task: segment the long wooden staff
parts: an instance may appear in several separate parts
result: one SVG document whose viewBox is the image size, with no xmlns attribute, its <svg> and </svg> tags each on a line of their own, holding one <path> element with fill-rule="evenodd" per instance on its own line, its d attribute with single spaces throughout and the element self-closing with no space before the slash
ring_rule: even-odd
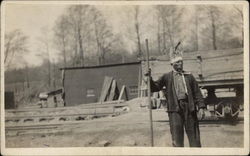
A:
<svg viewBox="0 0 250 156">
<path fill-rule="evenodd" d="M 149 52 L 148 43 L 148 39 L 144 40 L 146 41 L 146 51 L 147 69 L 148 70 L 149 74 L 148 72 L 147 82 L 148 88 L 147 86 L 148 91 L 147 89 L 148 93 L 148 104 L 149 108 L 150 124 L 151 140 L 151 144 L 152 148 L 154 145 L 154 141 L 153 130 L 152 115 L 152 109 L 151 98 L 151 94 L 150 81 L 151 73 L 149 71 L 150 71 L 149 68 Z"/>
</svg>

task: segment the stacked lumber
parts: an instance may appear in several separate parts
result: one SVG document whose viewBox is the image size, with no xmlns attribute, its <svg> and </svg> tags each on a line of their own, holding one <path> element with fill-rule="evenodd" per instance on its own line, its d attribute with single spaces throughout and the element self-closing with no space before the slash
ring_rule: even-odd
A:
<svg viewBox="0 0 250 156">
<path fill-rule="evenodd" d="M 105 76 L 102 89 L 101 94 L 99 101 L 99 102 L 110 101 L 117 100 L 119 95 L 119 91 L 116 80 L 111 77 Z"/>
<path fill-rule="evenodd" d="M 8 127 L 19 126 L 43 124 L 45 123 L 50 124 L 54 124 L 59 122 L 63 124 L 74 121 L 87 120 L 91 117 L 95 118 L 96 117 L 108 116 L 111 115 L 123 113 L 122 107 L 126 106 L 128 105 L 122 100 L 118 101 L 118 100 L 115 101 L 106 102 L 100 103 L 96 103 L 84 104 L 77 106 L 68 107 L 46 108 L 21 109 L 6 110 L 5 113 L 5 122 L 6 128 Z"/>
<path fill-rule="evenodd" d="M 119 89 L 118 89 L 116 80 L 113 80 L 111 86 L 110 91 L 107 97 L 107 101 L 110 101 L 117 100 L 119 95 Z"/>
<path fill-rule="evenodd" d="M 36 126 L 41 126 L 62 125 L 67 124 L 76 123 L 82 120 L 87 120 L 107 116 L 114 116 L 128 112 L 124 109 L 127 105 L 123 99 L 128 99 L 125 85 L 122 86 L 121 93 L 119 94 L 118 86 L 117 85 L 117 81 L 110 77 L 105 77 L 101 94 L 99 102 L 96 103 L 82 104 L 76 106 L 68 107 L 43 108 L 31 108 L 21 109 L 5 110 L 5 125 L 6 130 L 13 130 L 17 131 L 24 128 L 29 129 L 33 129 L 38 127 Z"/>
</svg>

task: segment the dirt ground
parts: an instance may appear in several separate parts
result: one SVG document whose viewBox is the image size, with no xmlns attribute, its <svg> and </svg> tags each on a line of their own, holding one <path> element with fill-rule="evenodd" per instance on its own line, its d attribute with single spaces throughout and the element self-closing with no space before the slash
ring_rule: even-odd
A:
<svg viewBox="0 0 250 156">
<path fill-rule="evenodd" d="M 65 125 L 58 129 L 29 131 L 29 133 L 9 136 L 6 137 L 6 147 L 10 148 L 15 147 L 101 147 L 106 146 L 110 147 L 115 146 L 150 146 L 150 134 L 149 113 L 146 108 L 139 109 L 138 105 L 134 104 L 130 108 L 130 112 L 114 117 L 111 116 L 92 120 L 85 120 L 81 121 L 77 124 Z M 244 136 L 243 135 L 243 122 L 237 123 L 233 125 L 226 123 L 214 123 L 200 122 L 201 143 L 203 147 L 243 147 Z M 164 147 L 171 147 L 171 137 L 167 113 L 162 109 L 158 110 L 153 110 L 153 116 L 154 140 L 155 146 Z M 185 146 L 189 146 L 186 134 L 185 136 Z"/>
</svg>

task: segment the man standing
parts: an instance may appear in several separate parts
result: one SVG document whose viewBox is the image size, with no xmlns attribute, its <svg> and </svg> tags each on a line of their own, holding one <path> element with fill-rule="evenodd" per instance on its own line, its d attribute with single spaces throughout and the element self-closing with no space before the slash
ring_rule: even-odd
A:
<svg viewBox="0 0 250 156">
<path fill-rule="evenodd" d="M 171 65 L 173 68 L 172 72 L 167 73 L 162 76 L 156 81 L 151 80 L 151 92 L 157 92 L 161 90 L 165 87 L 165 95 L 167 99 L 167 107 L 170 125 L 170 129 L 172 137 L 172 143 L 174 147 L 184 147 L 184 126 L 189 141 L 190 147 L 201 147 L 200 138 L 199 126 L 197 116 L 197 106 L 198 108 L 198 112 L 200 116 L 204 117 L 205 114 L 204 111 L 205 106 L 203 98 L 197 82 L 192 74 L 183 70 L 183 66 L 182 51 L 178 49 L 179 44 L 172 50 L 170 50 L 170 55 Z"/>
</svg>

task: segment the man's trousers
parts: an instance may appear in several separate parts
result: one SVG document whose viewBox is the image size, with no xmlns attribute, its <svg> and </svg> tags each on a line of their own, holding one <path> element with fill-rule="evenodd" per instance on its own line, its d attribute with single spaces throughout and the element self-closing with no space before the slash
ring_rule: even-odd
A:
<svg viewBox="0 0 250 156">
<path fill-rule="evenodd" d="M 200 138 L 199 125 L 196 113 L 195 111 L 193 112 L 188 112 L 187 105 L 188 107 L 188 103 L 185 101 L 179 101 L 180 109 L 180 111 L 178 112 L 170 112 L 168 113 L 170 125 L 170 129 L 172 137 L 172 143 L 174 147 L 184 147 L 184 126 L 188 138 L 190 147 L 201 147 Z"/>
</svg>

